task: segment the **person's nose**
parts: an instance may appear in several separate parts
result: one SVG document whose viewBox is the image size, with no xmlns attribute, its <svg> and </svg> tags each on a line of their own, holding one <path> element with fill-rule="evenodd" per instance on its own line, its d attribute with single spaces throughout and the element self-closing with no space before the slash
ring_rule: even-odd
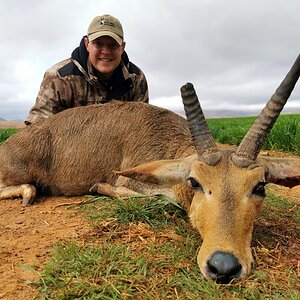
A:
<svg viewBox="0 0 300 300">
<path fill-rule="evenodd" d="M 109 45 L 103 45 L 101 49 L 101 52 L 104 53 L 111 53 L 111 49 L 110 49 Z"/>
</svg>

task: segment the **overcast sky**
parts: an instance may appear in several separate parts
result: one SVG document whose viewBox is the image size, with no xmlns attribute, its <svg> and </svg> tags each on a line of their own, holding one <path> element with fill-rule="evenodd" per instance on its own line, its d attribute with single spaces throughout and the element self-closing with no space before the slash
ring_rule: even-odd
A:
<svg viewBox="0 0 300 300">
<path fill-rule="evenodd" d="M 94 16 L 109 13 L 121 20 L 125 34 L 126 50 L 131 60 L 143 70 L 147 77 L 150 94 L 150 103 L 166 107 L 178 111 L 182 109 L 179 88 L 187 82 L 193 82 L 204 111 L 214 109 L 244 110 L 261 109 L 287 73 L 300 51 L 300 0 L 294 0 L 66 0 L 0 0 L 0 35 L 1 39 L 0 56 L 0 117 L 10 120 L 24 120 L 29 110 L 34 103 L 45 70 L 54 64 L 70 56 L 73 49 L 77 47 L 89 24 Z M 300 112 L 300 83 L 298 83 L 285 108 Z"/>
</svg>

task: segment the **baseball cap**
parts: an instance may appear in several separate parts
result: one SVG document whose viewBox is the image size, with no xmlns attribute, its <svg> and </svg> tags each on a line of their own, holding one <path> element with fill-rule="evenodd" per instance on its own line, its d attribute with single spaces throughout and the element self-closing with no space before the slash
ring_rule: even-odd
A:
<svg viewBox="0 0 300 300">
<path fill-rule="evenodd" d="M 88 32 L 87 33 L 89 42 L 90 41 L 92 41 L 99 37 L 104 36 L 109 36 L 113 38 L 120 45 L 122 45 L 123 41 L 123 31 L 122 26 L 118 19 L 110 15 L 106 14 L 101 16 L 97 16 L 93 19 L 88 28 Z"/>
</svg>

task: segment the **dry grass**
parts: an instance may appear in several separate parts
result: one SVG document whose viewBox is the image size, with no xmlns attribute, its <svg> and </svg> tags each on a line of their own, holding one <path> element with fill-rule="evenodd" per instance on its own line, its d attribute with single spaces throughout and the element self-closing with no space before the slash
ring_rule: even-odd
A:
<svg viewBox="0 0 300 300">
<path fill-rule="evenodd" d="M 17 129 L 25 127 L 24 122 L 22 121 L 0 121 L 0 129 L 15 128 Z"/>
</svg>

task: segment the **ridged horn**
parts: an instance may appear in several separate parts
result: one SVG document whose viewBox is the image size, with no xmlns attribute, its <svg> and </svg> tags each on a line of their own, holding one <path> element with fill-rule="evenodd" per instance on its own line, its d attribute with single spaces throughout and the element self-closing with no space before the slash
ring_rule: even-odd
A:
<svg viewBox="0 0 300 300">
<path fill-rule="evenodd" d="M 240 166 L 244 166 L 252 162 L 256 159 L 261 148 L 274 124 L 287 101 L 299 77 L 300 73 L 300 55 L 298 55 L 297 59 L 288 73 L 269 101 L 243 139 L 238 148 L 235 155 L 233 155 L 233 161 Z"/>
<path fill-rule="evenodd" d="M 208 164 L 215 165 L 220 159 L 220 154 L 216 145 L 209 129 L 206 121 L 193 85 L 191 83 L 187 83 L 181 87 L 181 94 L 185 112 L 194 144 L 198 154 L 199 158 L 203 160 Z"/>
</svg>

